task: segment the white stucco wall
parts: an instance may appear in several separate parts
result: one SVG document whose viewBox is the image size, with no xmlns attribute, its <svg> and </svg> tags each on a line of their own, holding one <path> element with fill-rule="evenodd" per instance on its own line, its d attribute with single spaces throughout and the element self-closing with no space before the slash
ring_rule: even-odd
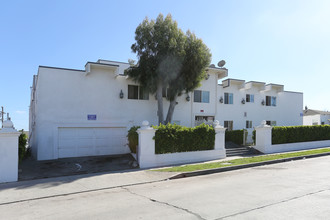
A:
<svg viewBox="0 0 330 220">
<path fill-rule="evenodd" d="M 13 125 L 12 122 L 7 120 L 3 122 L 3 127 L 0 131 L 0 183 L 10 182 L 14 182 L 18 180 L 18 140 L 20 133 L 15 130 Z"/>
<path fill-rule="evenodd" d="M 323 122 L 325 125 L 329 125 L 330 123 L 330 115 L 317 114 L 315 115 L 308 115 L 303 117 L 303 125 L 321 125 Z"/>
<path fill-rule="evenodd" d="M 329 125 L 330 123 L 330 115 L 329 114 L 327 115 L 321 115 L 321 124 L 323 121 L 325 125 L 326 124 Z"/>
<path fill-rule="evenodd" d="M 313 123 L 317 123 L 317 125 L 320 125 L 321 124 L 320 115 L 307 115 L 309 116 L 304 116 L 303 119 L 303 125 L 313 125 Z"/>
<path fill-rule="evenodd" d="M 120 67 L 92 64 L 86 66 L 87 71 L 45 67 L 39 67 L 38 75 L 34 77 L 33 87 L 31 91 L 30 118 L 30 143 L 33 155 L 40 160 L 58 159 L 58 127 L 124 127 L 128 129 L 134 125 L 140 125 L 143 120 L 147 120 L 152 124 L 158 124 L 157 111 L 157 102 L 154 95 L 149 94 L 149 100 L 137 100 L 127 99 L 128 91 L 128 86 L 137 84 L 122 74 L 129 64 L 106 61 L 102 61 L 103 64 L 112 64 Z M 211 70 L 208 79 L 203 81 L 201 86 L 198 90 L 210 91 L 210 103 L 195 103 L 193 92 L 189 93 L 190 101 L 186 101 L 187 93 L 179 97 L 175 108 L 172 121 L 179 121 L 182 126 L 195 126 L 195 116 L 214 116 L 223 126 L 224 120 L 234 120 L 234 129 L 243 129 L 247 120 L 253 120 L 253 126 L 259 124 L 261 120 L 269 120 L 276 121 L 278 125 L 302 125 L 302 118 L 300 114 L 303 108 L 302 93 L 296 93 L 269 91 L 265 92 L 253 87 L 245 91 L 234 85 L 226 88 L 218 84 L 218 72 Z M 219 103 L 220 96 L 224 96 L 224 92 L 234 92 L 234 105 L 227 105 Z M 267 95 L 277 96 L 277 106 L 261 106 L 261 101 Z M 254 94 L 254 103 L 241 104 L 241 100 L 245 97 L 246 93 Z M 166 116 L 169 103 L 164 97 L 164 115 Z M 86 120 L 89 114 L 97 115 L 97 120 Z M 121 89 L 124 94 L 124 98 L 120 100 L 119 96 Z M 121 153 L 129 152 L 126 145 Z M 247 116 L 243 117 L 246 111 Z"/>
<path fill-rule="evenodd" d="M 301 116 L 303 103 L 303 93 L 282 91 L 284 92 L 278 92 L 274 90 L 266 91 L 262 90 L 258 87 L 252 87 L 249 89 L 241 89 L 239 85 L 234 84 L 225 88 L 221 85 L 218 86 L 217 109 L 218 109 L 216 117 L 222 125 L 226 121 L 233 121 L 233 130 L 246 128 L 246 121 L 252 121 L 252 128 L 247 129 L 248 131 L 248 142 L 252 142 L 251 136 L 255 126 L 259 125 L 262 120 L 271 121 L 276 121 L 276 126 L 303 125 L 303 117 Z M 224 104 L 219 102 L 219 97 L 225 97 L 223 93 L 233 93 L 234 97 L 233 104 Z M 276 106 L 267 106 L 260 103 L 264 100 L 266 104 L 266 96 L 276 96 Z M 249 102 L 241 103 L 242 99 L 246 99 L 246 94 L 254 94 L 254 103 Z"/>
</svg>

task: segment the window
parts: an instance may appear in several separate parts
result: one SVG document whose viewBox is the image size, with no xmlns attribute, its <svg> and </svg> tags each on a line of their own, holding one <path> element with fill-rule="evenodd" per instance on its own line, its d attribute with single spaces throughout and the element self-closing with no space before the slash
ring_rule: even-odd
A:
<svg viewBox="0 0 330 220">
<path fill-rule="evenodd" d="M 128 99 L 138 99 L 138 86 L 132 85 L 128 85 Z"/>
<path fill-rule="evenodd" d="M 254 95 L 252 94 L 246 94 L 246 102 L 254 103 Z"/>
<path fill-rule="evenodd" d="M 276 106 L 276 97 L 274 96 L 266 96 L 266 106 Z"/>
<path fill-rule="evenodd" d="M 225 104 L 233 104 L 233 93 L 224 93 L 225 99 L 224 105 Z"/>
<path fill-rule="evenodd" d="M 227 128 L 228 132 L 229 131 L 233 130 L 233 121 L 224 121 L 224 127 Z"/>
<path fill-rule="evenodd" d="M 252 121 L 248 121 L 247 119 L 246 124 L 246 128 L 249 129 L 247 128 L 252 128 Z"/>
<path fill-rule="evenodd" d="M 213 125 L 214 120 L 214 116 L 195 116 L 195 126 L 197 126 L 203 123 L 207 124 L 211 126 Z"/>
<path fill-rule="evenodd" d="M 194 93 L 194 102 L 209 103 L 209 99 L 210 93 L 209 91 L 195 90 Z"/>
<path fill-rule="evenodd" d="M 149 100 L 149 93 L 144 87 L 140 86 L 139 89 L 139 99 L 142 100 Z"/>
<path fill-rule="evenodd" d="M 276 126 L 276 121 L 266 121 L 266 124 L 272 126 Z"/>
<path fill-rule="evenodd" d="M 128 85 L 128 99 L 136 99 L 145 100 L 149 100 L 149 94 L 147 90 L 143 87 L 134 85 Z"/>
</svg>

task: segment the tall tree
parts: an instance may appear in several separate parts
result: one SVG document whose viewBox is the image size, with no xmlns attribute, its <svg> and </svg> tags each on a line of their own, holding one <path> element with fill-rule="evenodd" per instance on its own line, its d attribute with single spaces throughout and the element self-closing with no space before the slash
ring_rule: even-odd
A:
<svg viewBox="0 0 330 220">
<path fill-rule="evenodd" d="M 189 31 L 185 34 L 179 29 L 176 21 L 173 21 L 170 14 L 164 17 L 161 13 L 155 21 L 147 18 L 136 28 L 135 35 L 136 42 L 131 46 L 132 51 L 137 54 L 138 60 L 137 64 L 128 69 L 126 73 L 134 80 L 142 86 L 148 89 L 151 94 L 156 94 L 158 105 L 158 110 L 157 114 L 159 123 L 166 124 L 171 122 L 176 103 L 177 97 L 185 92 L 187 93 L 192 91 L 200 85 L 200 82 L 205 78 L 206 69 L 209 65 L 211 60 L 211 53 L 205 44 L 192 33 Z M 167 89 L 167 97 L 170 102 L 169 108 L 167 114 L 166 120 L 164 122 L 163 105 L 163 100 L 162 95 L 163 89 Z"/>
</svg>

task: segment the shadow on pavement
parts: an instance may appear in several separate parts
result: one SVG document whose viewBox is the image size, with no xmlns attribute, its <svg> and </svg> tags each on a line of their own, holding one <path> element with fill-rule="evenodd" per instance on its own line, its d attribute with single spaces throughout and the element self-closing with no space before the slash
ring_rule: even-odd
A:
<svg viewBox="0 0 330 220">
<path fill-rule="evenodd" d="M 113 171 L 118 171 L 131 169 L 136 168 L 132 165 L 134 165 L 135 159 L 129 153 L 124 155 L 98 156 L 89 157 L 69 158 L 58 159 L 56 160 L 41 161 L 37 161 L 31 158 L 27 158 L 20 163 L 19 168 L 18 180 L 21 181 L 56 177 L 69 176 L 75 175 L 95 173 Z"/>
</svg>

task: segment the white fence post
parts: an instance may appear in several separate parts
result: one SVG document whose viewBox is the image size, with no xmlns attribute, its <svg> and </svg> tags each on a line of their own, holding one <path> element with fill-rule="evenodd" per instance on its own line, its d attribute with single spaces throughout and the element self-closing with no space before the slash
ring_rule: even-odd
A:
<svg viewBox="0 0 330 220">
<path fill-rule="evenodd" d="M 222 126 L 220 124 L 218 120 L 215 120 L 213 124 L 214 129 L 216 134 L 215 135 L 215 145 L 214 149 L 217 150 L 223 150 L 225 153 L 225 134 L 226 128 L 225 128 Z"/>
<path fill-rule="evenodd" d="M 3 122 L 3 127 L 0 131 L 0 183 L 9 182 L 14 182 L 18 180 L 18 138 L 20 134 L 21 133 L 14 129 L 13 123 L 9 120 Z"/>
<path fill-rule="evenodd" d="M 138 161 L 140 168 L 146 168 L 152 166 L 155 162 L 155 140 L 152 138 L 155 136 L 155 132 L 156 130 L 149 126 L 149 122 L 148 121 L 144 121 L 142 122 L 142 126 L 141 128 L 137 130 L 139 137 L 138 151 L 137 153 Z"/>
<path fill-rule="evenodd" d="M 263 153 L 270 153 L 270 149 L 272 144 L 272 127 L 268 125 L 267 125 L 265 120 L 263 120 L 260 125 L 255 128 L 256 132 L 256 143 L 255 148 L 259 151 Z"/>
</svg>

